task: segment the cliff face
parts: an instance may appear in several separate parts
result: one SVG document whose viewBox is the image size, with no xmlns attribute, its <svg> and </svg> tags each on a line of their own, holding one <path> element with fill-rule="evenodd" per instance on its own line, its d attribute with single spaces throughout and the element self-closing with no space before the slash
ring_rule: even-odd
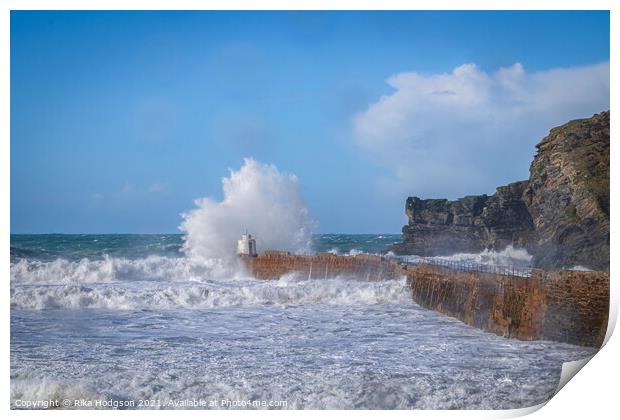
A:
<svg viewBox="0 0 620 420">
<path fill-rule="evenodd" d="M 528 247 L 539 266 L 545 267 L 582 265 L 597 269 L 609 270 L 610 164 L 610 113 L 605 112 L 588 119 L 574 121 L 554 129 L 537 146 L 538 152 L 531 165 L 529 184 L 523 198 L 531 216 L 537 235 Z"/>
<path fill-rule="evenodd" d="M 455 201 L 449 201 L 445 199 L 436 199 L 422 200 L 417 197 L 408 197 L 406 204 L 406 211 L 410 223 L 403 228 L 403 243 L 396 245 L 393 249 L 403 254 L 428 255 L 443 255 L 461 252 L 479 252 L 487 248 L 502 249 L 509 245 L 524 246 L 533 234 L 533 222 L 521 198 L 527 186 L 527 182 L 517 182 L 497 189 L 495 195 L 468 196 Z"/>
<path fill-rule="evenodd" d="M 537 153 L 531 165 L 529 180 L 498 187 L 494 195 L 468 196 L 454 201 L 409 197 L 406 202 L 406 211 L 409 221 L 403 228 L 403 242 L 391 248 L 399 254 L 433 255 L 445 255 L 457 252 L 479 252 L 485 249 L 501 250 L 509 245 L 525 248 L 534 256 L 534 265 L 543 268 L 560 268 L 581 265 L 600 270 L 609 270 L 609 184 L 610 112 L 604 112 L 588 119 L 576 120 L 554 129 L 537 145 Z"/>
</svg>

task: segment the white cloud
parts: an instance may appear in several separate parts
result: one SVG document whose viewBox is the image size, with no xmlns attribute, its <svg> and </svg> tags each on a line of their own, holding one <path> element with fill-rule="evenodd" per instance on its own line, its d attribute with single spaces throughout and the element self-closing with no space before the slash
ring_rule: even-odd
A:
<svg viewBox="0 0 620 420">
<path fill-rule="evenodd" d="M 396 91 L 382 97 L 353 119 L 354 134 L 358 143 L 388 169 L 388 174 L 378 182 L 385 191 L 397 194 L 456 197 L 462 195 L 490 192 L 499 184 L 526 178 L 535 145 L 550 129 L 571 119 L 588 117 L 595 113 L 609 109 L 609 62 L 589 66 L 554 69 L 530 73 L 519 63 L 491 74 L 485 72 L 473 64 L 463 64 L 449 73 L 425 75 L 414 72 L 399 73 L 390 77 L 386 82 Z"/>
</svg>

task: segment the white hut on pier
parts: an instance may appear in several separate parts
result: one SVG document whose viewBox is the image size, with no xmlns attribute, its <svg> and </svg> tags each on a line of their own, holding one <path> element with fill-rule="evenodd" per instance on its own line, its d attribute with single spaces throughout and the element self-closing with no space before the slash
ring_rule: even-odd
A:
<svg viewBox="0 0 620 420">
<path fill-rule="evenodd" d="M 240 237 L 242 238 L 238 240 L 237 251 L 237 255 L 246 255 L 255 256 L 257 255 L 256 248 L 256 242 L 254 238 L 247 232 Z"/>
</svg>

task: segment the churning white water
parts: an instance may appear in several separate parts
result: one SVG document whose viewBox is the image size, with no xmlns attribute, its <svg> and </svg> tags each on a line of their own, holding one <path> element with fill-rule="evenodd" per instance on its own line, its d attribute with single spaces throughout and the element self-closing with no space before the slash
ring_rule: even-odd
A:
<svg viewBox="0 0 620 420">
<path fill-rule="evenodd" d="M 167 405 L 183 399 L 259 401 L 287 401 L 287 408 L 510 408 L 534 405 L 549 398 L 557 385 L 562 362 L 592 355 L 592 349 L 551 342 L 525 342 L 499 337 L 467 326 L 456 320 L 419 307 L 411 299 L 404 279 L 373 282 L 349 278 L 313 280 L 289 274 L 278 281 L 263 281 L 245 277 L 213 279 L 208 266 L 184 257 L 150 257 L 133 260 L 108 258 L 99 260 L 32 262 L 21 261 L 11 266 L 11 403 L 15 409 L 17 401 L 49 399 L 124 401 L 154 400 Z"/>
<path fill-rule="evenodd" d="M 235 242 L 245 228 L 258 237 L 259 250 L 274 249 L 304 252 L 314 249 L 350 255 L 383 252 L 389 244 L 400 240 L 400 235 L 316 235 L 312 244 L 312 221 L 303 203 L 296 177 L 247 158 L 243 167 L 223 180 L 224 200 L 199 199 L 196 208 L 183 215 L 184 240 L 180 235 L 15 235 L 11 237 L 11 408 L 22 408 L 24 401 L 67 400 L 67 408 L 76 407 L 76 401 L 106 401 L 109 407 L 123 407 L 122 403 L 135 402 L 130 408 L 176 408 L 182 400 L 287 402 L 277 408 L 358 408 L 381 409 L 404 408 L 514 408 L 530 406 L 548 400 L 558 384 L 562 363 L 591 355 L 596 350 L 552 342 L 525 342 L 499 337 L 467 326 L 456 320 L 420 307 L 413 302 L 404 279 L 376 281 L 346 277 L 312 280 L 291 274 L 270 282 L 250 278 L 234 258 Z M 445 257 L 472 262 L 527 260 L 528 255 L 511 248 L 502 253 L 485 253 Z"/>
<path fill-rule="evenodd" d="M 201 259 L 215 258 L 229 260 L 234 256 L 236 241 L 245 228 L 259 239 L 259 251 L 280 250 L 301 253 L 310 252 L 312 243 L 312 233 L 315 222 L 311 219 L 302 198 L 297 176 L 280 172 L 275 166 L 260 163 L 250 158 L 246 158 L 242 167 L 237 171 L 230 170 L 230 176 L 222 180 L 224 199 L 218 202 L 210 198 L 203 198 L 196 200 L 196 208 L 184 214 L 181 228 L 185 235 L 184 251 L 191 257 Z"/>
</svg>

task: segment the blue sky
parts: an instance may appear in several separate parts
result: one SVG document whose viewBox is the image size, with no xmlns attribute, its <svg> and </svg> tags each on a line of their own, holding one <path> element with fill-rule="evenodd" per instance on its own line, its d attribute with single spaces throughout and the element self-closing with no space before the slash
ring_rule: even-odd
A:
<svg viewBox="0 0 620 420">
<path fill-rule="evenodd" d="M 221 179 L 249 157 L 296 175 L 306 204 L 320 232 L 395 233 L 405 224 L 404 203 L 407 195 L 454 198 L 469 194 L 493 193 L 496 185 L 527 178 L 535 145 L 548 129 L 571 118 L 584 117 L 609 108 L 609 12 L 15 12 L 11 12 L 11 233 L 178 232 L 182 212 L 192 209 L 198 197 L 223 198 Z"/>
</svg>

